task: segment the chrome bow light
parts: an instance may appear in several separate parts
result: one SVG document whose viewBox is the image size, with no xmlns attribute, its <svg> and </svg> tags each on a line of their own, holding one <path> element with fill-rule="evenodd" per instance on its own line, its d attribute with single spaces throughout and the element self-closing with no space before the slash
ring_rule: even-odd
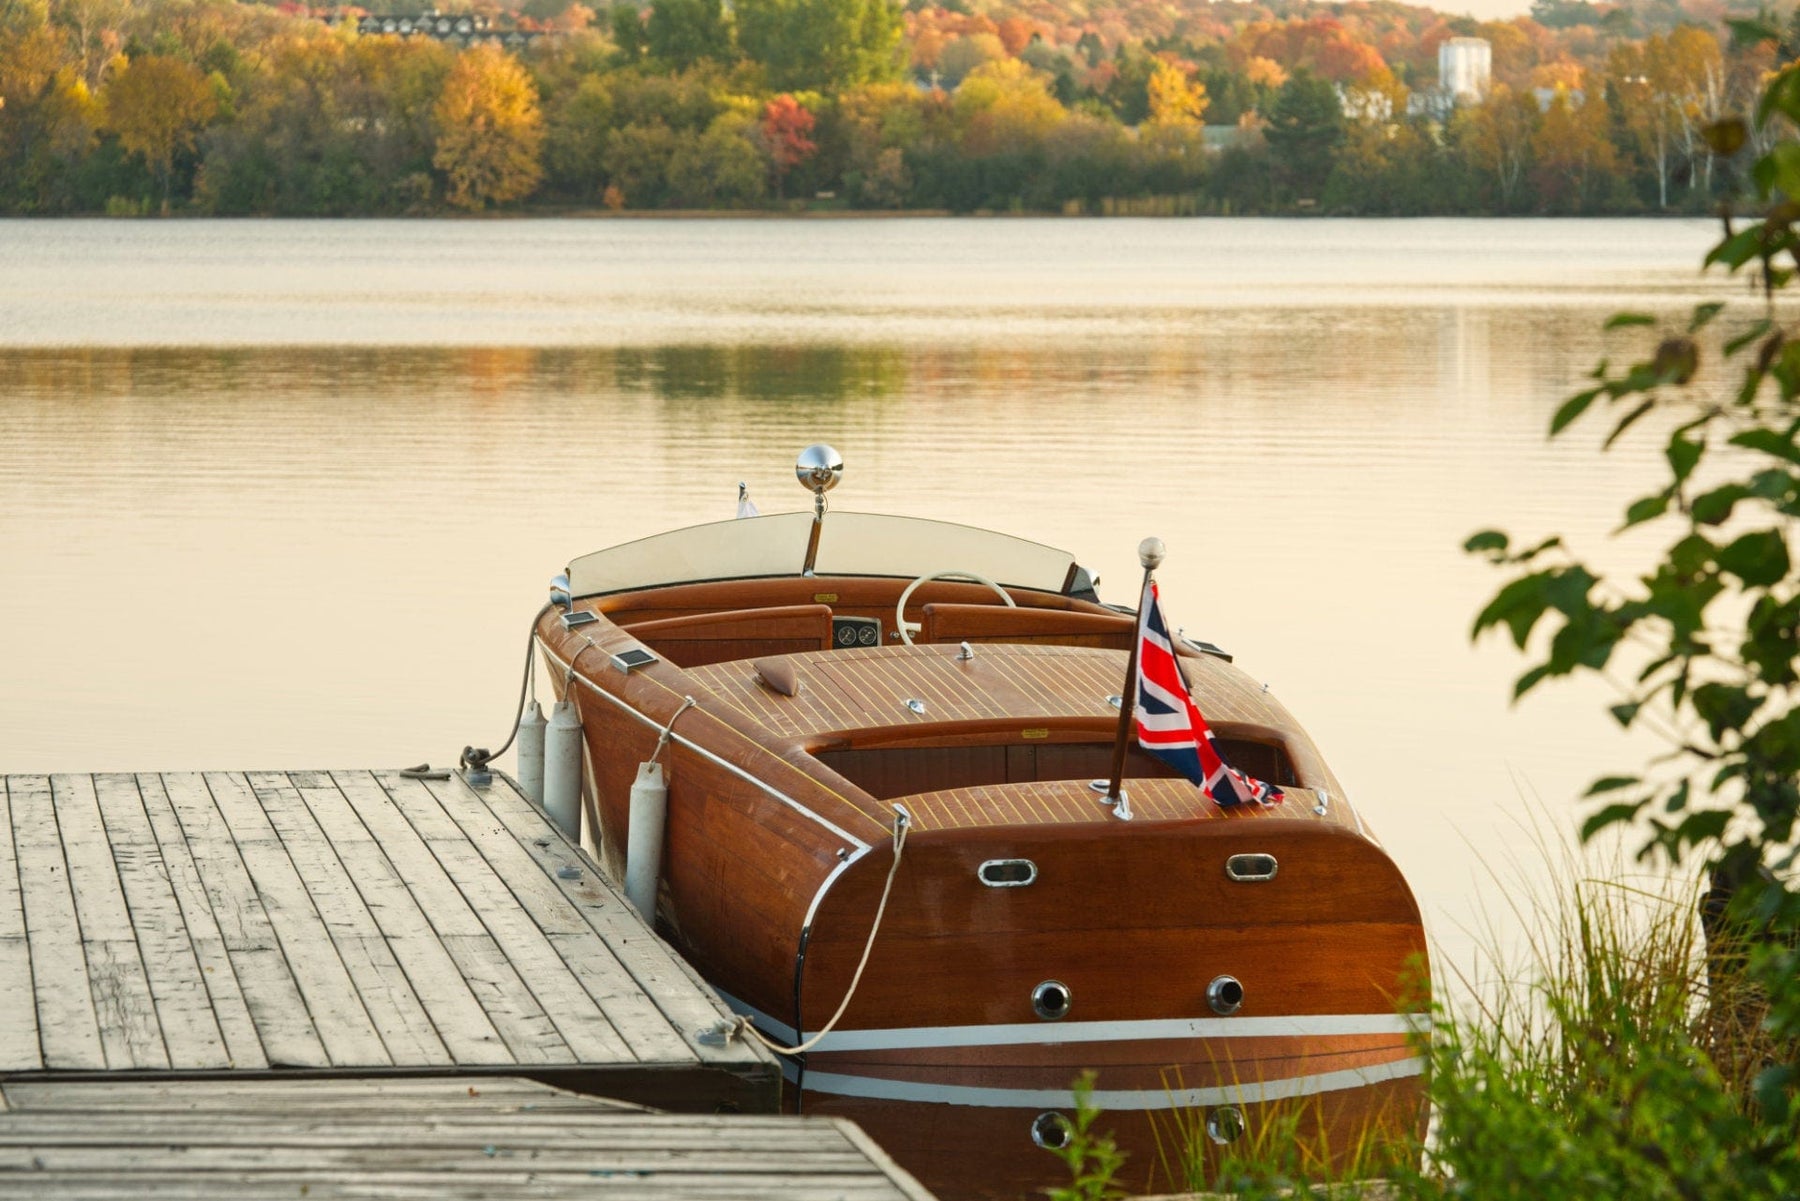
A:
<svg viewBox="0 0 1800 1201">
<path fill-rule="evenodd" d="M 844 471 L 842 456 L 828 444 L 819 443 L 808 446 L 797 457 L 795 469 L 798 481 L 817 496 L 833 489 L 841 479 Z"/>
<path fill-rule="evenodd" d="M 843 458 L 835 449 L 825 443 L 809 445 L 797 457 L 795 468 L 796 476 L 800 483 L 814 494 L 814 520 L 811 528 L 802 574 L 809 577 L 813 575 L 826 507 L 825 494 L 840 483 L 844 470 Z"/>
</svg>

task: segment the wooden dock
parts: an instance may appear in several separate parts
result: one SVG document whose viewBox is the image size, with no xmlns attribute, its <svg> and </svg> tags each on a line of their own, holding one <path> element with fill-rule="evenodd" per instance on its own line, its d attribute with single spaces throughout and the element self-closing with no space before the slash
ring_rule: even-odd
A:
<svg viewBox="0 0 1800 1201">
<path fill-rule="evenodd" d="M 776 1110 L 780 1070 L 767 1052 L 713 1034 L 728 1014 L 697 976 L 649 931 L 579 850 L 502 779 L 479 791 L 461 781 L 405 779 L 398 771 L 7 775 L 0 790 L 0 1085 L 91 1077 L 510 1075 L 687 1112 Z"/>
<path fill-rule="evenodd" d="M 850 1123 L 837 1119 L 660 1114 L 503 1076 L 395 1080 L 16 1081 L 0 1084 L 0 1193 L 44 1201 L 177 1196 L 199 1201 L 298 1197 L 535 1198 L 766 1198 L 770 1201 L 929 1201 L 929 1195 Z"/>
</svg>

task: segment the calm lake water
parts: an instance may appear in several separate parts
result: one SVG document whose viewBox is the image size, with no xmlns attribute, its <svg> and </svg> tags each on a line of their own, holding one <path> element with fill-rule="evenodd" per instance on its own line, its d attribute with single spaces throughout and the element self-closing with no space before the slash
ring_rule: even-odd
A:
<svg viewBox="0 0 1800 1201">
<path fill-rule="evenodd" d="M 1505 893 L 1481 881 L 1516 857 L 1538 875 L 1529 811 L 1566 830 L 1586 782 L 1643 756 L 1612 729 L 1599 690 L 1565 686 L 1510 708 L 1517 658 L 1498 644 L 1470 647 L 1469 622 L 1498 579 L 1457 548 L 1478 527 L 1565 533 L 1603 558 L 1632 561 L 1605 536 L 1655 465 L 1650 445 L 1599 455 L 1592 434 L 1547 444 L 1547 416 L 1601 354 L 1642 350 L 1642 331 L 1602 335 L 1602 318 L 1623 307 L 1671 311 L 1743 287 L 1698 273 L 1713 224 L 1675 221 L 610 221 L 0 223 L 0 770 L 15 771 L 412 765 L 506 739 L 531 617 L 571 556 L 665 528 L 731 516 L 741 479 L 765 512 L 806 506 L 790 468 L 800 446 L 829 440 L 849 466 L 835 505 L 985 524 L 1067 548 L 1101 575 L 1103 597 L 1134 601 L 1137 541 L 1156 533 L 1170 548 L 1160 577 L 1170 621 L 1229 649 L 1301 719 L 1415 887 L 1444 960 L 1467 963 L 1484 908 L 1506 926 Z"/>
</svg>

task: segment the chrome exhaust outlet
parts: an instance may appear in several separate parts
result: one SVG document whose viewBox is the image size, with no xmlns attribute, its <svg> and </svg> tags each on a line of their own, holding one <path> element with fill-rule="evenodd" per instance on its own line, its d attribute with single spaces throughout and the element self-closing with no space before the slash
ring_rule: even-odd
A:
<svg viewBox="0 0 1800 1201">
<path fill-rule="evenodd" d="M 1239 1011 L 1244 999 L 1244 988 L 1236 978 L 1229 975 L 1221 975 L 1214 978 L 1208 985 L 1206 995 L 1208 1003 L 1214 1012 L 1222 1016 L 1229 1016 Z"/>
</svg>

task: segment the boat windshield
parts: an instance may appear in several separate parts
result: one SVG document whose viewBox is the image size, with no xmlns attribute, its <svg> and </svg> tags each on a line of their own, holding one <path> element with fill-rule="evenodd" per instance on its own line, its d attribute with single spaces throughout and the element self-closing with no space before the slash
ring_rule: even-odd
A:
<svg viewBox="0 0 1800 1201">
<path fill-rule="evenodd" d="M 815 574 L 911 577 L 937 572 L 976 571 L 1001 584 L 1061 593 L 1071 577 L 1074 561 L 1070 553 L 1009 535 L 955 523 L 888 515 L 834 512 L 824 518 Z M 670 531 L 583 556 L 570 563 L 567 571 L 573 595 L 588 596 L 684 582 L 798 574 L 802 570 L 812 522 L 811 513 L 799 512 L 723 521 Z"/>
</svg>

